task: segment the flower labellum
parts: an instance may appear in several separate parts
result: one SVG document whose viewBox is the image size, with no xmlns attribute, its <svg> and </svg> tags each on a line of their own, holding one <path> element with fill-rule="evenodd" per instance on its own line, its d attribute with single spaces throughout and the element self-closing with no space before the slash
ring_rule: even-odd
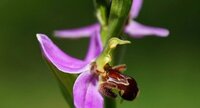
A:
<svg viewBox="0 0 200 108">
<path fill-rule="evenodd" d="M 102 80 L 100 84 L 99 91 L 99 92 L 105 96 L 113 98 L 116 98 L 117 96 L 117 94 L 113 91 L 115 90 L 119 92 L 119 94 L 123 99 L 132 101 L 132 100 L 136 98 L 137 95 L 139 90 L 137 86 L 137 84 L 134 78 L 131 77 L 123 74 L 122 72 L 126 69 L 126 65 L 122 65 L 116 66 L 113 67 L 108 64 L 107 63 L 104 67 L 106 74 L 101 78 Z"/>
</svg>

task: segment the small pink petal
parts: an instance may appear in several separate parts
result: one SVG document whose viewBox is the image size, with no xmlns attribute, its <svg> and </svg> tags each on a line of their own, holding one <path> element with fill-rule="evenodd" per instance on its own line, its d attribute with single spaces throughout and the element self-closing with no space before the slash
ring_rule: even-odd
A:
<svg viewBox="0 0 200 108">
<path fill-rule="evenodd" d="M 134 19 L 138 16 L 142 6 L 143 2 L 143 0 L 133 0 L 130 12 L 130 16 L 133 20 Z"/>
<path fill-rule="evenodd" d="M 77 80 L 76 80 L 73 88 L 74 102 L 76 108 L 103 108 L 103 98 L 99 92 L 98 91 L 97 77 L 92 74 L 88 71 L 87 71 L 83 73 L 78 76 Z"/>
<path fill-rule="evenodd" d="M 132 21 L 126 26 L 125 31 L 125 32 L 131 36 L 131 37 L 140 38 L 145 36 L 154 35 L 160 37 L 167 37 L 169 35 L 169 31 L 166 29 L 157 27 L 153 27 L 140 24 L 140 23 L 133 21 Z"/>
<path fill-rule="evenodd" d="M 95 31 L 91 34 L 89 47 L 86 58 L 85 57 L 85 61 L 90 61 L 97 57 L 99 55 L 103 49 L 101 40 L 100 31 L 101 30 L 97 30 Z"/>
<path fill-rule="evenodd" d="M 55 31 L 54 34 L 56 37 L 69 38 L 76 38 L 87 37 L 91 36 L 91 35 L 96 29 L 100 29 L 100 25 L 97 23 L 94 24 L 80 28 L 73 29 L 61 30 Z"/>
<path fill-rule="evenodd" d="M 66 54 L 57 47 L 46 35 L 42 34 L 37 34 L 37 38 L 40 44 L 41 48 L 42 51 L 45 57 L 54 65 L 61 71 L 67 73 L 80 73 L 85 71 L 89 69 L 89 64 L 83 61 L 72 57 Z"/>
</svg>

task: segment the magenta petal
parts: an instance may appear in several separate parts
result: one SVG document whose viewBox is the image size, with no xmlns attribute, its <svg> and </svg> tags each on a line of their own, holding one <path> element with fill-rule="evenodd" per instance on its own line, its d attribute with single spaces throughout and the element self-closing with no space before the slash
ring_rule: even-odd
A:
<svg viewBox="0 0 200 108">
<path fill-rule="evenodd" d="M 95 31 L 91 34 L 89 47 L 86 58 L 85 59 L 86 61 L 90 61 L 97 57 L 101 52 L 103 49 L 100 37 L 100 29 Z"/>
<path fill-rule="evenodd" d="M 130 16 L 133 20 L 134 19 L 138 16 L 142 6 L 143 0 L 133 0 L 130 12 Z"/>
<path fill-rule="evenodd" d="M 139 38 L 150 35 L 153 35 L 161 37 L 167 37 L 169 35 L 169 31 L 167 29 L 161 28 L 156 27 L 146 26 L 134 21 L 132 21 L 126 26 L 125 31 L 125 32 L 131 36 L 132 37 Z"/>
<path fill-rule="evenodd" d="M 85 62 L 78 59 L 72 57 L 66 54 L 57 47 L 46 35 L 42 34 L 37 34 L 37 38 L 41 46 L 42 51 L 44 55 L 51 63 L 57 67 L 60 71 L 68 73 L 80 73 L 89 69 L 89 64 L 88 64 Z"/>
<path fill-rule="evenodd" d="M 85 103 L 85 108 L 103 108 L 103 98 L 101 94 L 100 94 L 98 90 L 98 86 L 93 85 L 95 84 L 90 84 L 88 87 L 86 98 Z"/>
<path fill-rule="evenodd" d="M 73 29 L 63 30 L 54 31 L 56 32 L 54 33 L 56 37 L 60 37 L 64 38 L 68 37 L 66 38 L 74 38 L 89 37 L 96 29 L 100 29 L 100 25 L 97 23 L 94 24 L 80 28 Z"/>
<path fill-rule="evenodd" d="M 73 89 L 74 101 L 75 107 L 78 108 L 103 108 L 103 98 L 99 92 L 98 91 L 97 77 L 92 74 L 88 71 L 86 72 L 85 72 L 79 75 L 76 81 L 75 82 Z"/>
</svg>

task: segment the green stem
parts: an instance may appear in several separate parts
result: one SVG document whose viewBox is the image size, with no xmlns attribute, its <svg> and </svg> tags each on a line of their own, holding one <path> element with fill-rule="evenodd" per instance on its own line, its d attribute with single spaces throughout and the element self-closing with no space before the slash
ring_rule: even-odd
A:
<svg viewBox="0 0 200 108">
<path fill-rule="evenodd" d="M 111 5 L 109 17 L 108 22 L 108 29 L 109 27 L 108 31 L 107 38 L 115 37 L 119 37 L 123 32 L 125 23 L 126 23 L 128 18 L 130 9 L 132 4 L 132 0 L 112 0 L 112 4 Z"/>
<path fill-rule="evenodd" d="M 114 99 L 109 98 L 105 97 L 104 98 L 104 108 L 116 108 L 116 100 Z"/>
<path fill-rule="evenodd" d="M 101 25 L 101 36 L 103 47 L 105 47 L 108 42 L 109 39 L 113 37 L 120 37 L 120 36 L 123 32 L 124 26 L 128 18 L 130 9 L 132 4 L 132 0 L 112 0 L 110 3 L 110 0 L 95 0 L 96 12 L 97 17 Z M 105 102 L 104 107 L 107 108 L 116 108 L 116 103 L 115 99 L 113 99 L 105 98 Z M 119 56 L 115 56 L 112 61 L 112 64 L 117 64 L 117 60 L 119 60 Z M 117 55 L 116 52 L 112 52 L 111 55 Z"/>
</svg>

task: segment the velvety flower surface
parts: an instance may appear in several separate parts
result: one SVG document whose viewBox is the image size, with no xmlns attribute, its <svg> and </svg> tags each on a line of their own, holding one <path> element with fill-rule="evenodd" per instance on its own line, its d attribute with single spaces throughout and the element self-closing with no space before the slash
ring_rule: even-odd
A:
<svg viewBox="0 0 200 108">
<path fill-rule="evenodd" d="M 74 100 L 74 104 L 76 108 L 103 108 L 103 98 L 99 92 L 98 91 L 98 77 L 96 76 L 92 73 L 90 71 L 92 61 L 97 57 L 102 50 L 102 46 L 100 40 L 99 41 L 100 36 L 95 36 L 99 34 L 96 32 L 94 32 L 90 35 L 92 35 L 90 39 L 90 43 L 87 55 L 84 61 L 73 57 L 65 53 L 54 44 L 46 35 L 42 34 L 37 34 L 37 38 L 40 44 L 42 52 L 46 59 L 50 62 L 59 70 L 66 73 L 75 74 L 80 74 L 76 80 L 74 84 L 73 91 Z"/>
<path fill-rule="evenodd" d="M 135 19 L 136 19 L 139 14 L 140 10 L 142 6 L 143 0 L 133 0 L 132 6 L 130 12 L 130 18 L 129 22 L 126 26 L 124 30 L 124 32 L 128 34 L 132 37 L 136 38 L 140 38 L 146 36 L 155 35 L 153 36 L 165 37 L 169 35 L 169 31 L 166 29 L 157 27 L 147 26 L 139 23 L 134 20 Z M 60 37 L 76 38 L 85 37 L 91 36 L 91 33 L 96 30 L 100 31 L 100 24 L 96 23 L 94 24 L 80 28 L 76 29 L 64 30 L 57 31 L 55 32 L 55 36 Z"/>
</svg>

